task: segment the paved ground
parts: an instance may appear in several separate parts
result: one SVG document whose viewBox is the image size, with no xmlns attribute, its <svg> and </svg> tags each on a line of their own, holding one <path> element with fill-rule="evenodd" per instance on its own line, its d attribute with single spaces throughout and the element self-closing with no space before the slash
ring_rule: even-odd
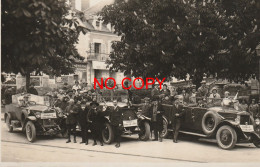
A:
<svg viewBox="0 0 260 167">
<path fill-rule="evenodd" d="M 44 162 L 48 161 L 51 162 L 150 162 L 154 163 L 165 162 L 260 162 L 260 149 L 256 148 L 251 144 L 241 144 L 236 146 L 235 149 L 228 151 L 218 148 L 217 144 L 213 142 L 192 140 L 189 136 L 182 136 L 180 142 L 176 144 L 170 139 L 165 139 L 162 143 L 160 142 L 149 141 L 145 142 L 139 141 L 136 135 L 124 137 L 123 138 L 122 146 L 118 149 L 114 147 L 114 144 L 102 146 L 92 146 L 92 140 L 90 140 L 90 145 L 79 145 L 80 137 L 78 137 L 78 143 L 71 143 L 67 144 L 65 143 L 66 139 L 57 137 L 46 137 L 48 136 L 39 137 L 35 143 L 29 143 L 23 133 L 18 131 L 9 134 L 5 125 L 2 119 L 1 124 L 1 146 L 2 162 Z"/>
</svg>

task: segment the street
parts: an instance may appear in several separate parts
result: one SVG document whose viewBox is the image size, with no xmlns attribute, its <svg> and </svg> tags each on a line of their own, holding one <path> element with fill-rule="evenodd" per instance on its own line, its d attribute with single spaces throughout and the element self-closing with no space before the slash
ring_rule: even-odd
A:
<svg viewBox="0 0 260 167">
<path fill-rule="evenodd" d="M 78 135 L 76 143 L 65 144 L 66 139 L 59 137 L 39 136 L 36 142 L 32 143 L 27 142 L 26 135 L 18 131 L 11 133 L 8 132 L 3 120 L 1 120 L 1 146 L 2 162 L 86 162 L 90 163 L 95 162 L 138 162 L 154 163 L 186 162 L 196 162 L 200 163 L 209 162 L 259 162 L 260 149 L 258 149 L 251 144 L 239 144 L 232 150 L 227 151 L 220 149 L 214 141 L 204 141 L 201 139 L 198 141 L 191 140 L 190 136 L 183 136 L 182 134 L 178 144 L 173 143 L 171 139 L 164 139 L 162 143 L 160 142 L 149 141 L 145 142 L 139 141 L 137 135 L 129 136 L 124 136 L 122 139 L 121 147 L 117 149 L 114 144 L 101 146 L 92 146 L 92 140 L 89 141 L 89 145 L 82 145 L 78 143 L 82 140 Z"/>
</svg>

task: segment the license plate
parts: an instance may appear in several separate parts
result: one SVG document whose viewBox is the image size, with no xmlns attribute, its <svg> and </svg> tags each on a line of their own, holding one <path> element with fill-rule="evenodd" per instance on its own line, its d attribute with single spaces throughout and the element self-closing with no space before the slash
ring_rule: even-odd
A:
<svg viewBox="0 0 260 167">
<path fill-rule="evenodd" d="M 56 113 L 41 113 L 41 119 L 46 119 L 57 118 Z"/>
<path fill-rule="evenodd" d="M 244 132 L 250 132 L 254 131 L 253 125 L 240 125 L 241 130 Z"/>
<path fill-rule="evenodd" d="M 123 125 L 124 127 L 128 127 L 137 126 L 137 119 L 133 120 L 125 120 L 123 121 Z"/>
</svg>

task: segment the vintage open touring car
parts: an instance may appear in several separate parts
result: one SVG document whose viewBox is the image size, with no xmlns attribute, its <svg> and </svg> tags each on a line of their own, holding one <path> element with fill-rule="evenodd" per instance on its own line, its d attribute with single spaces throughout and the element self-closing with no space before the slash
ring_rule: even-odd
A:
<svg viewBox="0 0 260 167">
<path fill-rule="evenodd" d="M 118 102 L 119 110 L 122 114 L 123 128 L 122 135 L 129 135 L 138 134 L 140 140 L 145 141 L 149 140 L 150 134 L 150 119 L 139 112 L 138 111 L 136 107 L 129 107 L 128 108 L 127 103 L 122 102 Z M 105 127 L 102 132 L 102 135 L 104 143 L 109 144 L 113 142 L 114 140 L 114 133 L 112 127 L 111 127 L 109 118 L 110 108 L 113 107 L 113 102 L 101 102 L 99 106 L 99 109 L 103 111 L 101 113 L 103 117 L 104 117 Z M 87 105 L 89 105 L 88 102 Z"/>
<path fill-rule="evenodd" d="M 26 134 L 28 141 L 33 142 L 36 140 L 36 135 L 57 135 L 60 131 L 60 126 L 56 123 L 57 117 L 57 112 L 55 108 L 50 107 L 50 102 L 48 96 L 40 96 L 29 94 L 18 94 L 12 96 L 12 103 L 5 106 L 6 110 L 4 117 L 5 122 L 7 126 L 9 132 L 11 132 L 15 129 L 19 129 L 26 132 Z"/>
<path fill-rule="evenodd" d="M 183 107 L 184 112 L 184 116 L 181 121 L 181 127 L 180 132 L 201 137 L 210 138 L 215 138 L 219 146 L 223 149 L 232 149 L 237 143 L 248 142 L 253 143 L 256 147 L 260 148 L 260 123 L 259 118 L 254 119 L 248 112 L 244 111 L 240 111 L 232 107 L 224 107 L 220 105 L 218 106 L 201 107 L 193 106 L 189 106 Z M 165 138 L 169 131 L 173 131 L 171 122 L 173 115 L 176 111 L 174 111 L 174 107 L 171 105 L 162 104 L 165 111 L 164 118 L 164 129 L 162 134 Z"/>
</svg>

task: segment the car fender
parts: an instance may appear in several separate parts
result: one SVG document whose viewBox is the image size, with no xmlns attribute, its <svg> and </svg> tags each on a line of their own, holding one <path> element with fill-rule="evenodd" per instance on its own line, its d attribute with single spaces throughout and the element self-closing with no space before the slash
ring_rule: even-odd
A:
<svg viewBox="0 0 260 167">
<path fill-rule="evenodd" d="M 229 120 L 222 120 L 217 126 L 217 127 L 214 132 L 214 134 L 216 134 L 218 130 L 221 126 L 228 125 L 232 127 L 232 129 L 233 127 L 235 131 L 239 134 L 243 134 L 242 130 L 240 129 L 239 124 L 238 125 L 235 121 Z"/>
<path fill-rule="evenodd" d="M 6 124 L 6 119 L 8 115 L 11 121 L 13 118 L 11 114 L 12 113 L 7 112 L 9 113 L 5 113 L 4 116 L 4 121 Z"/>
<path fill-rule="evenodd" d="M 25 120 L 23 124 L 23 129 L 21 130 L 25 130 L 26 123 L 29 121 L 32 121 L 33 123 L 37 121 L 37 118 L 34 116 L 28 116 Z"/>
</svg>

